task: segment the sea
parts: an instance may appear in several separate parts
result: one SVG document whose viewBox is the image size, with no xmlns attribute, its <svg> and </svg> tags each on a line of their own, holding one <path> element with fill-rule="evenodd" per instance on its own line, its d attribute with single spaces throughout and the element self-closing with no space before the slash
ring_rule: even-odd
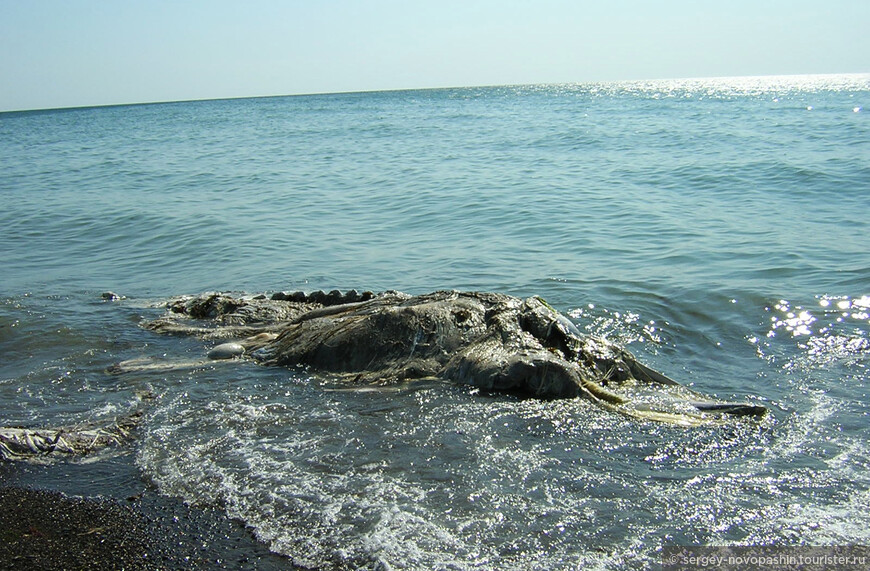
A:
<svg viewBox="0 0 870 571">
<path fill-rule="evenodd" d="M 0 425 L 34 427 L 102 423 L 133 408 L 143 390 L 154 394 L 133 443 L 92 457 L 66 461 L 80 495 L 107 496 L 130 481 L 196 508 L 220 510 L 290 565 L 319 569 L 586 570 L 657 569 L 665 546 L 806 546 L 867 545 L 870 536 L 870 74 L 851 74 L 506 86 L 309 95 L 0 113 Z M 243 360 L 185 369 L 110 375 L 106 368 L 128 359 L 200 359 L 215 342 L 155 334 L 139 325 L 162 314 L 171 296 L 221 290 L 251 295 L 335 290 L 424 292 L 457 289 L 543 297 L 586 333 L 603 336 L 628 348 L 639 360 L 703 394 L 767 406 L 767 417 L 689 429 L 620 416 L 584 400 L 541 400 L 480 392 L 452 384 L 353 390 L 311 371 L 267 367 Z"/>
</svg>

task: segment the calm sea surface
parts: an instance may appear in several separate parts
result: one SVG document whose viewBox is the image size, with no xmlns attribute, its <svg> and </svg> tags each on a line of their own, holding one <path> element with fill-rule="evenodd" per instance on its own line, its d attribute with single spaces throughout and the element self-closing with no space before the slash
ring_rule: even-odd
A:
<svg viewBox="0 0 870 571">
<path fill-rule="evenodd" d="M 143 481 L 190 503 L 218 507 L 247 524 L 273 550 L 307 566 L 396 569 L 644 569 L 657 566 L 663 544 L 868 544 L 870 527 L 870 75 L 853 75 L 426 90 L 174 103 L 0 114 L 0 425 L 58 425 L 110 418 L 132 407 L 139 389 L 159 395 L 129 453 L 94 461 L 95 476 L 86 494 L 112 489 L 112 462 L 136 465 Z M 350 288 L 421 293 L 439 289 L 491 290 L 522 296 L 541 295 L 586 330 L 625 343 L 642 361 L 703 392 L 760 402 L 773 412 L 764 422 L 688 430 L 617 417 L 584 401 L 547 402 L 477 395 L 462 386 L 352 393 L 297 372 L 238 362 L 191 370 L 108 376 L 106 366 L 130 358 L 199 359 L 208 347 L 201 340 L 161 337 L 137 327 L 168 296 L 212 290 L 259 292 Z M 113 304 L 100 298 L 107 289 L 127 297 Z"/>
</svg>

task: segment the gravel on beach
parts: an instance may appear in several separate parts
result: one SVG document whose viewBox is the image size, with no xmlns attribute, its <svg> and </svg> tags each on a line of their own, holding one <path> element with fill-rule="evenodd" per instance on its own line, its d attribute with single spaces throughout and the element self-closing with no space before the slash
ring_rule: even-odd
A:
<svg viewBox="0 0 870 571">
<path fill-rule="evenodd" d="M 60 493 L 22 488 L 0 488 L 0 564 L 6 569 L 70 569 L 103 568 L 147 569 L 159 567 L 159 552 L 148 538 L 146 519 L 131 508 L 106 500 L 90 500 L 68 497 Z"/>
<path fill-rule="evenodd" d="M 54 491 L 17 486 L 0 486 L 0 570 L 147 569 L 295 569 L 290 560 L 269 552 L 266 546 L 258 543 L 242 525 L 222 517 L 216 512 L 189 507 L 151 492 L 124 500 L 70 496 Z"/>
</svg>

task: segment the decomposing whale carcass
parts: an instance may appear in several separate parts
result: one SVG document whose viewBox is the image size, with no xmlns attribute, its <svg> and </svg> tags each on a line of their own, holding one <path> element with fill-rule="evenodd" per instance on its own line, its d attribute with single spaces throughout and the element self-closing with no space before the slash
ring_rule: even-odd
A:
<svg viewBox="0 0 870 571">
<path fill-rule="evenodd" d="M 173 361 L 140 358 L 118 363 L 106 369 L 109 374 L 149 371 L 169 371 L 201 367 L 209 362 L 246 358 L 265 365 L 303 367 L 334 375 L 353 387 L 395 385 L 412 381 L 443 380 L 476 387 L 481 390 L 514 392 L 537 398 L 586 398 L 609 410 L 637 418 L 688 426 L 722 422 L 733 416 L 763 416 L 767 410 L 761 405 L 718 401 L 683 386 L 638 362 L 630 352 L 602 338 L 582 334 L 573 323 L 537 296 L 525 299 L 494 293 L 443 291 L 414 296 L 392 291 L 381 293 L 323 292 L 246 296 L 212 293 L 174 298 L 166 302 L 167 314 L 142 325 L 158 333 L 188 335 L 219 341 L 203 358 Z M 55 428 L 0 427 L 0 460 L 25 460 L 87 454 L 126 442 L 142 417 L 142 404 L 155 397 L 144 392 L 132 411 L 107 423 Z"/>
<path fill-rule="evenodd" d="M 160 333 L 193 335 L 224 341 L 209 352 L 212 359 L 245 357 L 266 365 L 302 366 L 342 377 L 351 383 L 385 385 L 423 379 L 442 379 L 491 391 L 510 391 L 538 398 L 563 398 L 584 397 L 611 410 L 635 417 L 685 425 L 718 422 L 730 416 L 762 416 L 767 410 L 759 405 L 717 401 L 691 390 L 638 362 L 628 351 L 600 338 L 581 334 L 573 323 L 537 296 L 525 299 L 494 293 L 443 291 L 414 296 L 392 291 L 379 294 L 334 291 L 250 297 L 213 293 L 176 298 L 167 302 L 168 314 L 143 325 Z"/>
</svg>

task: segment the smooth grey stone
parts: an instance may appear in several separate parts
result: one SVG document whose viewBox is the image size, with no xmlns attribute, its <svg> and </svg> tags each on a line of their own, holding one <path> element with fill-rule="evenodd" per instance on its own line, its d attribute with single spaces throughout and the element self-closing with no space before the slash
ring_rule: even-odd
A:
<svg viewBox="0 0 870 571">
<path fill-rule="evenodd" d="M 246 350 L 242 344 L 235 342 L 228 342 L 216 346 L 209 351 L 207 355 L 209 359 L 218 360 L 231 359 L 239 357 L 243 355 Z"/>
</svg>

